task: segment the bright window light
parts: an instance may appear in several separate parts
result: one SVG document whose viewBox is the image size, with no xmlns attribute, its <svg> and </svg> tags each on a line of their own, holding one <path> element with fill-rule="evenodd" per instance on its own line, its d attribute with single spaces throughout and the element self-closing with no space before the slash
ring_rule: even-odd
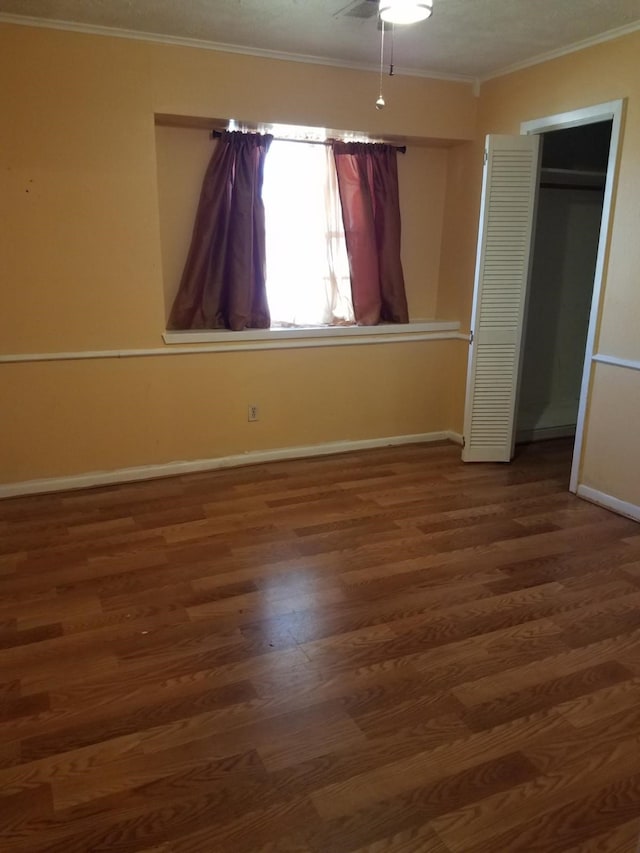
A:
<svg viewBox="0 0 640 853">
<path fill-rule="evenodd" d="M 272 326 L 311 326 L 349 324 L 355 323 L 351 298 L 349 269 L 332 152 L 328 146 L 275 140 L 266 156 L 263 190 L 266 225 L 267 290 Z"/>
</svg>

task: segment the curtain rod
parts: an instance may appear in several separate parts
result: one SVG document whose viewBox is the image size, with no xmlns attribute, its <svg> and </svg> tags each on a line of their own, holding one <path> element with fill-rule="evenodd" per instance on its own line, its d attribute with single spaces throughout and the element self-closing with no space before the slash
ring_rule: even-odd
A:
<svg viewBox="0 0 640 853">
<path fill-rule="evenodd" d="M 333 143 L 328 140 L 324 141 L 320 140 L 294 139 L 285 137 L 279 137 L 275 136 L 273 140 L 280 141 L 284 141 L 298 143 L 302 143 L 320 145 L 329 146 Z M 402 154 L 406 153 L 407 148 L 406 144 L 401 146 L 392 146 L 397 152 Z M 210 135 L 212 139 L 221 137 L 224 131 L 216 130 L 212 130 Z"/>
</svg>

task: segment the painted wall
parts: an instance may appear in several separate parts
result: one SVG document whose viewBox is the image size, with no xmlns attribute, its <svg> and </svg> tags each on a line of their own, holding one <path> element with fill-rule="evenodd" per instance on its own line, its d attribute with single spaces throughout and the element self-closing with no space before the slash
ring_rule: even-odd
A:
<svg viewBox="0 0 640 853">
<path fill-rule="evenodd" d="M 640 33 L 636 33 L 486 82 L 481 88 L 476 142 L 454 150 L 455 168 L 450 168 L 441 265 L 440 309 L 469 323 L 476 246 L 469 229 L 478 216 L 481 182 L 483 141 L 487 133 L 519 133 L 521 122 L 622 98 L 627 100 L 611 235 L 608 246 L 603 297 L 600 308 L 596 352 L 640 362 L 640 289 L 638 279 L 640 264 L 640 218 L 638 202 L 640 195 L 640 76 L 637 69 L 640 52 Z M 640 422 L 640 371 L 608 367 L 594 370 L 580 478 L 581 483 L 624 501 L 640 506 L 640 449 L 632 425 Z M 455 224 L 461 225 L 462 245 L 456 243 Z M 457 388 L 463 380 L 463 373 L 456 381 Z"/>
<path fill-rule="evenodd" d="M 376 74 L 188 48 L 27 27 L 0 26 L 0 274 L 0 352 L 7 354 L 162 347 L 165 311 L 154 114 L 308 124 L 430 139 L 433 146 L 472 139 L 478 102 L 467 84 L 395 76 L 386 87 L 387 110 L 374 110 Z M 248 450 L 427 432 L 448 427 L 448 369 L 453 341 L 296 350 L 0 365 L 0 399 L 3 405 L 0 481 L 4 483 L 185 459 L 217 457 Z M 408 203 L 416 215 L 405 226 L 405 247 L 415 312 L 431 314 L 437 303 L 439 235 L 443 226 L 445 171 L 451 149 L 411 153 L 401 169 L 425 166 Z M 246 421 L 247 402 L 260 404 L 261 422 L 249 425 Z M 433 249 L 427 262 L 424 247 Z"/>
<path fill-rule="evenodd" d="M 160 347 L 165 314 L 154 113 L 319 125 L 458 144 L 445 150 L 446 180 L 441 217 L 412 222 L 410 228 L 423 235 L 442 229 L 437 292 L 430 285 L 416 297 L 439 316 L 469 325 L 484 137 L 487 132 L 518 133 L 522 121 L 618 98 L 628 98 L 622 152 L 596 350 L 625 359 L 640 360 L 639 216 L 640 178 L 640 33 L 487 82 L 478 101 L 467 84 L 400 77 L 388 81 L 386 111 L 372 110 L 376 74 L 118 39 L 4 25 L 0 27 L 0 273 L 0 349 L 7 353 Z M 0 481 L 5 482 L 273 448 L 461 427 L 467 344 L 449 341 L 285 351 L 0 365 L 0 398 L 3 406 Z M 600 365 L 594 373 L 581 480 L 622 500 L 640 504 L 637 443 L 629 426 L 640 419 L 640 372 Z M 263 421 L 247 425 L 246 403 L 259 392 Z M 418 269 L 420 248 L 405 246 Z"/>
<path fill-rule="evenodd" d="M 187 355 L 162 357 L 2 365 L 2 407 L 9 414 L 2 424 L 3 473 L 18 480 L 129 467 L 180 460 L 204 459 L 266 449 L 412 434 L 447 429 L 445 370 L 452 341 L 370 346 Z M 247 402 L 259 405 L 260 422 L 247 424 Z"/>
<path fill-rule="evenodd" d="M 483 143 L 475 140 L 452 148 L 448 153 L 448 163 L 437 309 L 437 316 L 459 319 L 463 331 L 469 332 L 474 278 L 482 171 Z M 458 433 L 463 434 L 466 381 L 469 353 L 468 342 L 458 341 L 450 365 L 448 408 L 451 427 Z"/>
</svg>

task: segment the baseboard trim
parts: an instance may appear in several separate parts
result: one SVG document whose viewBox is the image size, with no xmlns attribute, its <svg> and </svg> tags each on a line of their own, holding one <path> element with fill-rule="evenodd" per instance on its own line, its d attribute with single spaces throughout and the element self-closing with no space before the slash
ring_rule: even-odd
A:
<svg viewBox="0 0 640 853">
<path fill-rule="evenodd" d="M 458 445 L 462 447 L 464 443 L 462 434 L 451 430 L 447 430 L 446 433 L 446 439 L 453 443 Z"/>
<path fill-rule="evenodd" d="M 4 498 L 96 487 L 227 468 L 237 467 L 275 461 L 330 455 L 375 448 L 442 441 L 461 443 L 462 438 L 453 432 L 444 430 L 426 433 L 384 437 L 372 439 L 330 442 L 316 445 L 279 448 L 262 451 L 254 451 L 222 457 L 174 462 L 101 471 L 61 477 L 37 479 L 0 485 L 0 499 Z"/>
<path fill-rule="evenodd" d="M 621 500 L 585 485 L 579 485 L 577 489 L 577 495 L 582 498 L 640 523 L 640 506 L 627 502 Z"/>
<path fill-rule="evenodd" d="M 576 433 L 576 424 L 561 426 L 519 430 L 516 435 L 516 443 L 522 443 L 539 441 L 558 438 L 573 437 Z"/>
</svg>

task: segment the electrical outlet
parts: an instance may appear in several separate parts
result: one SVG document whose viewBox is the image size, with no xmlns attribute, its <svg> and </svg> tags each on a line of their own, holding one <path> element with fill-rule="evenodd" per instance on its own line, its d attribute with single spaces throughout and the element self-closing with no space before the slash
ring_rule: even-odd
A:
<svg viewBox="0 0 640 853">
<path fill-rule="evenodd" d="M 255 422 L 259 420 L 258 410 L 258 406 L 255 404 L 249 404 L 248 409 L 248 422 Z"/>
</svg>

